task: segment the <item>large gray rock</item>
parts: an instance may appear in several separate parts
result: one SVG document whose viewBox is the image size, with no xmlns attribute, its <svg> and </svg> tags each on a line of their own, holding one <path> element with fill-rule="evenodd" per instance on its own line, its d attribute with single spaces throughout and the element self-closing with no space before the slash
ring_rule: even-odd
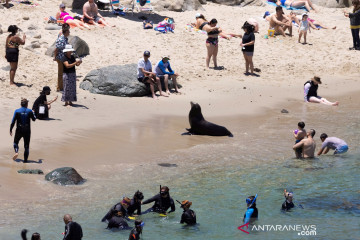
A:
<svg viewBox="0 0 360 240">
<path fill-rule="evenodd" d="M 86 180 L 82 178 L 74 168 L 68 167 L 64 167 L 62 168 L 58 168 L 52 171 L 45 176 L 45 180 L 50 181 L 56 184 L 61 185 L 77 185 L 82 183 L 86 181 Z"/>
<path fill-rule="evenodd" d="M 212 0 L 212 2 L 225 5 L 229 5 L 234 6 L 234 5 L 247 6 L 247 5 L 254 6 L 261 6 L 265 5 L 262 0 Z"/>
<path fill-rule="evenodd" d="M 164 10 L 181 12 L 184 11 L 203 10 L 200 0 L 156 0 L 158 1 L 153 1 L 152 4 L 153 5 L 155 10 L 158 11 L 162 11 Z"/>
<path fill-rule="evenodd" d="M 82 9 L 84 4 L 88 1 L 86 0 L 63 0 L 62 3 L 64 3 L 67 8 L 78 9 Z"/>
<path fill-rule="evenodd" d="M 69 36 L 68 41 L 72 46 L 75 50 L 78 56 L 82 57 L 90 54 L 90 50 L 88 44 L 83 40 L 77 36 Z M 53 57 L 53 55 L 55 48 L 55 43 L 57 42 L 54 42 L 47 50 L 45 54 L 45 55 Z"/>
<path fill-rule="evenodd" d="M 90 71 L 85 77 L 83 81 L 80 85 L 80 88 L 90 91 L 91 93 L 108 95 L 126 97 L 139 97 L 144 96 L 150 94 L 150 89 L 146 85 L 142 83 L 137 80 L 137 64 L 129 64 L 127 65 L 114 65 Z M 174 87 L 173 82 L 169 80 L 169 87 L 170 89 Z"/>
<path fill-rule="evenodd" d="M 339 8 L 350 7 L 351 5 L 351 0 L 331 0 L 333 1 L 325 0 L 313 0 L 312 2 L 316 5 L 317 5 L 329 8 Z"/>
</svg>

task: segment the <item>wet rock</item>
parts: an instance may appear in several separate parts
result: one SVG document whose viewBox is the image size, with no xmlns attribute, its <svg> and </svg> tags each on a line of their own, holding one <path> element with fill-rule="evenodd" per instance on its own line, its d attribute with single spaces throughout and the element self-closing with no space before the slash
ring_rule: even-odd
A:
<svg viewBox="0 0 360 240">
<path fill-rule="evenodd" d="M 289 113 L 289 111 L 285 109 L 283 109 L 282 108 L 281 113 L 285 113 L 285 114 Z"/>
<path fill-rule="evenodd" d="M 83 57 L 90 54 L 90 50 L 88 44 L 83 40 L 77 36 L 69 36 L 68 41 L 72 46 L 75 50 L 76 54 L 81 57 Z M 53 57 L 53 53 L 55 49 L 55 41 L 47 50 L 45 54 L 45 55 Z"/>
<path fill-rule="evenodd" d="M 75 169 L 70 167 L 64 167 L 62 168 L 58 168 L 52 171 L 45 176 L 45 180 L 50 181 L 56 184 L 61 185 L 76 185 L 81 184 L 87 180 L 83 179 Z"/>
<path fill-rule="evenodd" d="M 3 34 L 3 31 L 0 26 L 0 34 Z"/>
<path fill-rule="evenodd" d="M 44 174 L 42 170 L 40 169 L 24 169 L 16 171 L 21 174 Z"/>
<path fill-rule="evenodd" d="M 159 163 L 158 165 L 162 167 L 177 167 L 177 164 L 165 163 Z"/>
<path fill-rule="evenodd" d="M 114 65 L 90 71 L 85 77 L 83 81 L 80 85 L 80 88 L 90 91 L 91 93 L 108 95 L 126 97 L 138 97 L 148 95 L 150 94 L 150 89 L 146 85 L 142 83 L 137 80 L 137 64 L 129 64 L 127 65 Z M 169 88 L 173 88 L 173 82 L 169 79 Z"/>
<path fill-rule="evenodd" d="M 261 6 L 266 5 L 260 0 L 212 0 L 212 2 L 224 5 L 229 5 L 233 6 L 236 5 L 245 6 L 249 5 L 254 6 Z"/>
<path fill-rule="evenodd" d="M 31 24 L 28 26 L 28 30 L 36 30 L 37 28 L 37 26 L 33 24 Z"/>
<path fill-rule="evenodd" d="M 29 20 L 29 17 L 27 16 L 23 16 L 23 20 Z"/>
<path fill-rule="evenodd" d="M 63 0 L 62 3 L 64 3 L 66 7 L 74 9 L 82 9 L 84 4 L 88 1 L 86 0 Z"/>
</svg>

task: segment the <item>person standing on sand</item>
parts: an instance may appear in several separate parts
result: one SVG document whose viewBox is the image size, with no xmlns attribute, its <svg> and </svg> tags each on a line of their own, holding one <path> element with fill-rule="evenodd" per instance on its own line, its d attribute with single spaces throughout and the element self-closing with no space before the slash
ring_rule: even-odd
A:
<svg viewBox="0 0 360 240">
<path fill-rule="evenodd" d="M 82 62 L 82 60 L 80 59 L 76 60 L 72 53 L 73 53 L 74 50 L 71 45 L 66 45 L 64 51 L 63 49 L 64 54 L 64 58 L 62 59 L 64 66 L 63 65 L 64 71 L 63 76 L 64 90 L 63 92 L 61 101 L 65 102 L 65 106 L 69 106 L 67 105 L 73 106 L 72 102 L 77 101 L 76 90 L 76 73 L 75 66 L 79 66 Z"/>
<path fill-rule="evenodd" d="M 60 35 L 56 41 L 56 47 L 54 51 L 54 59 L 52 59 L 58 63 L 58 74 L 57 89 L 58 93 L 59 91 L 63 91 L 63 69 L 64 71 L 62 59 L 64 58 L 64 54 L 63 51 L 65 47 L 68 43 L 68 38 L 70 34 L 70 27 L 68 24 L 64 24 L 62 30 L 62 35 Z"/>
<path fill-rule="evenodd" d="M 324 98 L 321 98 L 323 97 L 317 95 L 318 85 L 318 84 L 322 84 L 320 77 L 316 76 L 314 76 L 311 80 L 306 82 L 304 85 L 304 101 L 306 102 L 321 103 L 327 105 L 336 106 L 340 105 L 338 101 L 334 102 L 331 102 Z"/>
<path fill-rule="evenodd" d="M 242 46 L 242 50 L 245 61 L 246 70 L 244 74 L 249 75 L 258 76 L 258 75 L 254 73 L 253 57 L 254 51 L 255 40 L 255 36 L 253 32 L 255 27 L 247 22 L 246 21 L 242 27 L 245 33 L 242 37 L 242 42 L 240 45 L 241 48 Z M 249 68 L 251 72 L 250 74 L 249 72 Z"/>
<path fill-rule="evenodd" d="M 322 133 L 320 137 L 321 141 L 323 142 L 322 144 L 322 148 L 319 150 L 318 155 L 319 156 L 322 154 L 326 154 L 330 149 L 335 150 L 334 154 L 340 154 L 344 153 L 348 151 L 348 147 L 347 143 L 343 140 L 336 137 L 327 137 L 329 136 L 325 133 Z"/>
<path fill-rule="evenodd" d="M 82 228 L 81 227 L 78 223 L 74 222 L 73 222 L 72 218 L 69 214 L 65 214 L 63 219 L 65 224 L 65 231 L 63 240 L 81 240 L 83 236 Z"/>
<path fill-rule="evenodd" d="M 109 26 L 110 25 L 106 22 L 104 17 L 98 12 L 98 8 L 96 2 L 95 4 L 94 0 L 87 0 L 89 1 L 85 3 L 83 7 L 83 13 L 84 17 L 83 19 L 84 23 L 95 24 L 93 25 L 104 24 L 105 26 Z"/>
<path fill-rule="evenodd" d="M 352 13 L 346 12 L 344 9 L 344 16 L 350 18 L 350 26 L 352 34 L 353 40 L 353 47 L 348 49 L 351 50 L 360 50 L 360 39 L 359 35 L 360 29 L 360 1 L 358 0 L 353 0 L 352 3 L 354 7 Z"/>
<path fill-rule="evenodd" d="M 10 25 L 8 28 L 8 32 L 12 33 L 6 38 L 5 50 L 6 54 L 5 57 L 10 64 L 10 85 L 14 85 L 16 84 L 14 80 L 16 71 L 18 66 L 19 50 L 19 45 L 23 45 L 25 44 L 26 36 L 24 32 L 22 39 L 17 35 L 19 28 L 15 25 Z"/>
<path fill-rule="evenodd" d="M 302 150 L 302 156 L 299 157 L 308 158 L 314 158 L 315 152 L 316 144 L 313 138 L 316 132 L 314 129 L 311 129 L 311 130 L 307 132 L 307 138 L 304 139 L 297 143 L 293 146 L 293 150 L 295 151 L 299 148 L 303 149 Z"/>
<path fill-rule="evenodd" d="M 22 99 L 21 100 L 21 108 L 15 110 L 12 121 L 10 127 L 10 136 L 12 136 L 12 130 L 16 122 L 17 126 L 14 138 L 14 141 L 13 146 L 15 151 L 15 155 L 13 157 L 14 162 L 17 159 L 19 147 L 18 146 L 20 139 L 23 138 L 24 142 L 24 164 L 28 161 L 31 132 L 30 119 L 33 121 L 37 120 L 32 110 L 27 108 L 28 106 L 28 100 L 24 98 Z"/>
</svg>

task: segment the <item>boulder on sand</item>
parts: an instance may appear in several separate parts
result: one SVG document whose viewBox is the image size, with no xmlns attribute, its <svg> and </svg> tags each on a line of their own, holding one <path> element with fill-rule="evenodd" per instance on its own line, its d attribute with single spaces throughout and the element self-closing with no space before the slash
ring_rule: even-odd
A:
<svg viewBox="0 0 360 240">
<path fill-rule="evenodd" d="M 61 185 L 76 185 L 81 184 L 86 181 L 86 180 L 82 178 L 74 168 L 68 167 L 64 167 L 62 168 L 58 168 L 52 171 L 45 176 L 45 180 L 50 181 L 56 184 Z"/>
<path fill-rule="evenodd" d="M 69 36 L 68 41 L 72 46 L 75 50 L 76 54 L 81 57 L 85 56 L 90 54 L 90 52 L 88 44 L 83 40 L 77 36 Z M 54 42 L 47 50 L 45 54 L 45 55 L 53 57 L 54 49 L 55 51 L 55 46 L 56 42 Z"/>
<path fill-rule="evenodd" d="M 98 69 L 93 70 L 88 73 L 80 84 L 80 88 L 90 91 L 91 93 L 107 95 L 126 97 L 139 97 L 151 94 L 150 93 L 150 90 L 145 84 L 138 81 L 137 78 L 137 64 L 128 64 L 126 65 L 114 65 Z M 171 80 L 169 80 L 169 89 L 173 88 L 174 86 Z"/>
<path fill-rule="evenodd" d="M 21 174 L 44 174 L 42 170 L 40 169 L 24 169 L 16 171 Z"/>
<path fill-rule="evenodd" d="M 187 11 L 200 10 L 204 10 L 201 5 L 201 2 L 198 0 L 159 0 L 152 2 L 152 6 L 153 5 L 155 10 L 158 11 L 166 11 L 164 10 L 170 11 L 174 11 L 178 12 Z"/>
</svg>

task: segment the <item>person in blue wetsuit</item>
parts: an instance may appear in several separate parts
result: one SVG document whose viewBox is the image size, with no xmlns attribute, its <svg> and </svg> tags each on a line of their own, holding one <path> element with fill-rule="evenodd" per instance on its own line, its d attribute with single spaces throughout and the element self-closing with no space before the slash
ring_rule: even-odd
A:
<svg viewBox="0 0 360 240">
<path fill-rule="evenodd" d="M 21 138 L 23 138 L 24 142 L 24 163 L 28 161 L 29 151 L 30 139 L 31 135 L 30 118 L 33 121 L 37 120 L 32 110 L 27 108 L 28 106 L 28 100 L 23 98 L 21 101 L 21 108 L 15 110 L 12 121 L 10 127 L 10 136 L 12 136 L 12 131 L 16 121 L 17 125 L 14 140 L 13 146 L 15 151 L 15 155 L 13 157 L 14 162 L 17 159 L 18 155 L 18 151 L 19 149 L 18 144 Z"/>
<path fill-rule="evenodd" d="M 167 94 L 170 95 L 170 92 L 168 86 L 168 80 L 171 79 L 172 79 L 176 93 L 180 93 L 179 92 L 176 79 L 179 75 L 179 74 L 172 70 L 169 60 L 170 60 L 170 57 L 166 56 L 165 56 L 156 64 L 155 69 L 156 77 L 159 77 L 161 81 L 164 81 L 164 83 L 166 91 Z"/>
<path fill-rule="evenodd" d="M 252 224 L 258 217 L 258 210 L 256 207 L 256 201 L 257 195 L 255 196 L 251 196 L 246 199 L 247 206 L 247 210 L 245 214 L 244 215 L 244 220 L 243 220 L 245 224 L 248 223 Z"/>
</svg>

